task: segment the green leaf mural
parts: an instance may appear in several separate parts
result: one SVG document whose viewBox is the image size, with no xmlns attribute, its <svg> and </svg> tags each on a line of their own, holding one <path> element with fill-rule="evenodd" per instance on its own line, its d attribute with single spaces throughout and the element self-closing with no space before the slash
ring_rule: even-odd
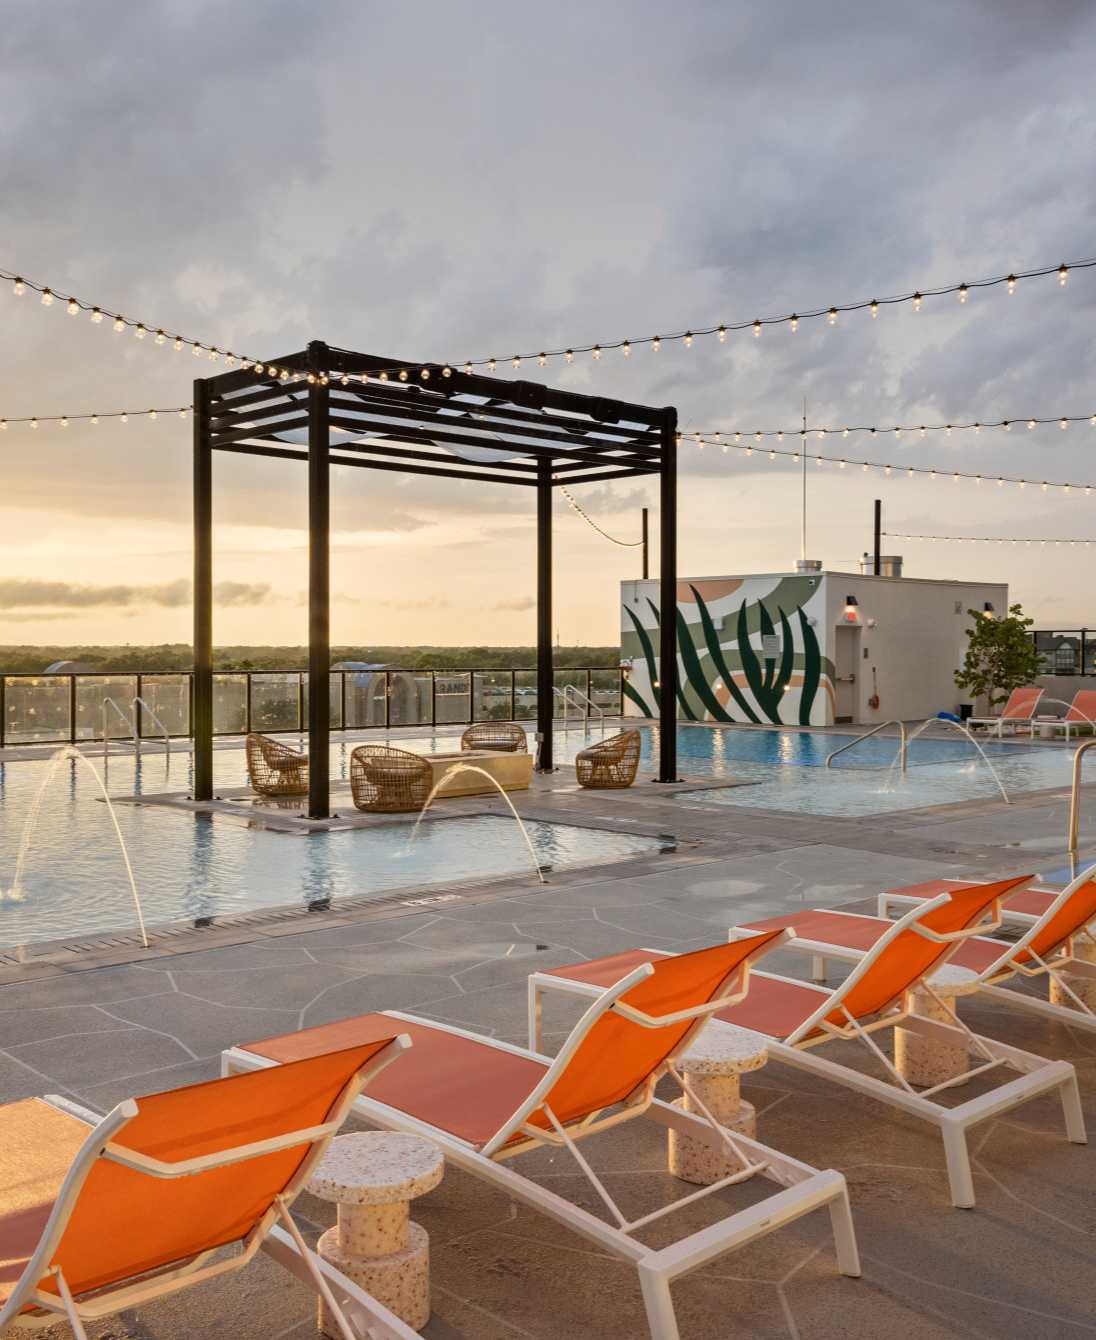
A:
<svg viewBox="0 0 1096 1340">
<path fill-rule="evenodd" d="M 679 605 L 676 610 L 678 645 L 685 677 L 696 693 L 701 702 L 714 719 L 723 722 L 732 722 L 733 718 L 724 708 L 710 687 L 699 660 L 682 611 Z"/>
<path fill-rule="evenodd" d="M 811 725 L 811 712 L 821 677 L 822 660 L 817 638 L 801 605 L 798 611 L 803 647 L 804 664 L 803 673 L 803 684 L 800 695 L 799 712 L 799 725 Z"/>
<path fill-rule="evenodd" d="M 687 606 L 676 608 L 676 638 L 681 671 L 676 694 L 681 716 L 688 721 L 709 720 L 728 723 L 743 719 L 755 724 L 784 724 L 785 699 L 799 664 L 803 670 L 796 717 L 801 725 L 809 725 L 824 673 L 832 673 L 803 607 L 815 592 L 792 579 L 782 581 L 756 601 L 746 599 L 723 615 L 719 627 L 697 585 L 688 585 L 700 621 L 690 623 Z M 625 606 L 645 662 L 655 702 L 653 711 L 637 688 L 625 681 L 625 694 L 646 716 L 655 715 L 661 694 L 654 687 L 658 678 L 657 639 L 629 606 Z M 758 651 L 751 643 L 751 634 L 768 640 L 776 636 L 779 628 L 780 651 Z M 659 606 L 647 599 L 656 629 L 659 625 Z"/>
<path fill-rule="evenodd" d="M 686 698 L 681 676 L 679 674 L 676 678 L 676 694 L 678 703 L 687 720 L 695 722 L 699 719 Z M 660 617 L 658 607 L 648 597 L 648 602 L 655 620 L 656 627 L 660 628 Z M 652 684 L 655 679 L 652 675 Z"/>
<path fill-rule="evenodd" d="M 700 614 L 703 632 L 708 651 L 730 695 L 751 723 L 759 723 L 759 719 L 752 707 L 737 685 L 724 657 L 715 626 L 705 602 L 700 595 L 695 586 L 690 586 Z"/>
<path fill-rule="evenodd" d="M 658 715 L 659 694 L 655 686 L 658 681 L 658 677 L 652 644 L 646 630 L 636 615 L 629 606 L 625 605 L 625 610 L 632 622 L 643 652 L 647 668 L 652 693 L 655 697 L 655 710 L 651 710 L 638 692 L 626 677 L 624 681 L 624 692 L 640 709 L 644 716 L 653 717 Z"/>
</svg>

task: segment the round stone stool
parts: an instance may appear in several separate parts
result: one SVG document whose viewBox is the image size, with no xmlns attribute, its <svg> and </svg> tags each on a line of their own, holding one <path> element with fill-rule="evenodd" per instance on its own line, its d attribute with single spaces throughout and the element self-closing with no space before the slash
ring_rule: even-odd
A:
<svg viewBox="0 0 1096 1340">
<path fill-rule="evenodd" d="M 1096 1011 L 1096 977 L 1082 976 L 1065 971 L 1060 974 L 1072 992 L 1092 1010 Z M 1053 1003 L 1069 1009 L 1078 1009 L 1077 1003 L 1052 976 L 1049 985 L 1049 1000 Z M 1078 938 L 1074 943 L 1075 958 L 1096 964 L 1096 944 L 1086 939 Z"/>
<path fill-rule="evenodd" d="M 430 1318 L 429 1243 L 427 1232 L 409 1218 L 409 1201 L 433 1189 L 442 1179 L 445 1161 L 440 1150 L 426 1139 L 403 1133 L 371 1132 L 336 1136 L 308 1182 L 308 1190 L 319 1198 L 337 1204 L 337 1224 L 322 1235 L 316 1247 L 319 1255 L 390 1309 L 414 1330 L 420 1330 Z M 338 1340 L 340 1333 L 321 1298 L 318 1321 L 323 1334 Z"/>
<path fill-rule="evenodd" d="M 720 1124 L 750 1137 L 756 1136 L 756 1112 L 752 1104 L 741 1098 L 740 1075 L 763 1067 L 768 1059 L 767 1041 L 764 1035 L 714 1019 L 706 1026 L 692 1047 L 679 1062 L 679 1068 L 690 1088 Z M 726 1148 L 716 1149 L 706 1143 L 671 1128 L 668 1133 L 669 1171 L 680 1179 L 696 1184 L 709 1185 L 740 1170 L 743 1164 Z M 688 1093 L 673 1104 L 687 1111 L 704 1115 Z"/>
<path fill-rule="evenodd" d="M 921 1087 L 932 1087 L 963 1074 L 970 1065 L 967 1045 L 963 1042 L 951 1043 L 924 1036 L 898 1026 L 895 1030 L 895 1067 L 910 1085 Z M 954 1011 L 957 997 L 974 993 L 978 988 L 978 976 L 970 970 L 944 963 L 929 979 L 934 992 Z M 954 1026 L 954 1020 L 941 1005 L 922 989 L 914 993 L 914 1012 L 925 1018 Z"/>
</svg>

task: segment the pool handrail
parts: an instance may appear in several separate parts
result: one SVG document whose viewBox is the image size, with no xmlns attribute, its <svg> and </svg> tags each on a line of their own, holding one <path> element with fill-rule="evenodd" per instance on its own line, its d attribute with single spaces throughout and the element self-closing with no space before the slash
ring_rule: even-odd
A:
<svg viewBox="0 0 1096 1340">
<path fill-rule="evenodd" d="M 137 695 L 131 701 L 131 711 L 133 715 L 133 730 L 136 752 L 140 753 L 140 743 L 141 735 L 138 709 L 148 713 L 163 734 L 165 742 L 165 754 L 169 759 L 171 750 L 170 739 L 170 734 L 164 724 L 155 711 L 143 697 Z"/>
<path fill-rule="evenodd" d="M 573 684 L 569 684 L 563 687 L 564 701 L 568 700 L 569 695 L 573 696 L 573 700 L 580 713 L 588 718 L 591 710 L 598 714 L 603 733 L 605 728 L 605 714 L 602 708 Z"/>
<path fill-rule="evenodd" d="M 834 759 L 857 744 L 879 733 L 891 725 L 897 726 L 899 731 L 899 755 L 901 762 L 901 770 L 904 774 L 907 770 L 908 749 L 906 728 L 903 721 L 896 719 L 892 719 L 879 724 L 868 731 L 854 738 L 828 755 L 825 762 L 825 767 L 830 768 Z"/>
<path fill-rule="evenodd" d="M 1074 754 L 1067 851 L 1072 854 L 1078 850 L 1080 808 L 1080 790 L 1083 756 L 1086 751 L 1096 746 L 1096 736 L 1079 745 Z"/>
<path fill-rule="evenodd" d="M 103 754 L 104 760 L 108 755 L 109 736 L 108 731 L 108 722 L 109 718 L 108 707 L 113 709 L 127 727 L 127 733 L 134 731 L 134 722 L 123 710 L 117 702 L 110 696 L 105 696 L 102 700 L 102 722 Z M 138 747 L 134 732 L 134 750 L 138 751 Z"/>
</svg>

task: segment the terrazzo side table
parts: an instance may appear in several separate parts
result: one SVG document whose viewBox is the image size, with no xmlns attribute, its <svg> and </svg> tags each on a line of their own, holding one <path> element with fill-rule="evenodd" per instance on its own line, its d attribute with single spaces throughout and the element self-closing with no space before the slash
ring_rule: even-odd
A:
<svg viewBox="0 0 1096 1340">
<path fill-rule="evenodd" d="M 917 1087 L 932 1087 L 963 1074 L 970 1066 L 969 1051 L 965 1043 L 951 1043 L 931 1038 L 906 1030 L 899 1026 L 895 1030 L 895 1066 L 908 1083 Z M 933 990 L 949 1009 L 954 1010 L 957 997 L 976 992 L 979 984 L 976 974 L 966 969 L 945 963 L 929 978 Z M 943 1006 L 924 990 L 914 991 L 914 1011 L 922 1017 L 954 1026 L 954 1021 Z"/>
<path fill-rule="evenodd" d="M 1092 1010 L 1096 1011 L 1096 977 L 1079 975 L 1063 970 L 1061 976 L 1072 992 Z M 1077 1003 L 1052 976 L 1049 985 L 1049 1000 L 1053 1003 L 1069 1009 L 1077 1009 Z M 1074 943 L 1074 954 L 1077 959 L 1096 965 L 1096 944 L 1084 937 L 1079 936 Z"/>
<path fill-rule="evenodd" d="M 413 1329 L 420 1330 L 430 1318 L 429 1245 L 427 1231 L 409 1218 L 410 1201 L 438 1186 L 445 1170 L 442 1152 L 427 1139 L 403 1133 L 369 1132 L 336 1136 L 309 1181 L 308 1190 L 319 1198 L 337 1205 L 337 1224 L 322 1235 L 316 1247 L 319 1255 L 386 1306 Z M 323 1334 L 338 1340 L 341 1334 L 321 1298 L 318 1323 Z"/>
<path fill-rule="evenodd" d="M 760 1069 L 768 1060 L 767 1041 L 761 1034 L 714 1019 L 705 1028 L 678 1066 L 691 1089 L 721 1125 L 750 1137 L 756 1137 L 757 1122 L 755 1107 L 741 1097 L 740 1084 L 742 1074 Z M 720 1150 L 671 1128 L 668 1133 L 669 1171 L 682 1180 L 699 1185 L 709 1185 L 740 1170 L 743 1165 L 729 1150 Z M 701 1113 L 688 1092 L 673 1103 L 686 1111 Z"/>
</svg>

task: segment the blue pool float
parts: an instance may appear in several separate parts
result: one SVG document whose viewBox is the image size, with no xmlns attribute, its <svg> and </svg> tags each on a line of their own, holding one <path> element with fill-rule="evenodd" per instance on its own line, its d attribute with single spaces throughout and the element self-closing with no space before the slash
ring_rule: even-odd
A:
<svg viewBox="0 0 1096 1340">
<path fill-rule="evenodd" d="M 946 711 L 941 711 L 936 714 L 937 719 L 945 720 L 953 722 L 957 724 L 962 724 L 961 718 L 952 712 Z"/>
</svg>

